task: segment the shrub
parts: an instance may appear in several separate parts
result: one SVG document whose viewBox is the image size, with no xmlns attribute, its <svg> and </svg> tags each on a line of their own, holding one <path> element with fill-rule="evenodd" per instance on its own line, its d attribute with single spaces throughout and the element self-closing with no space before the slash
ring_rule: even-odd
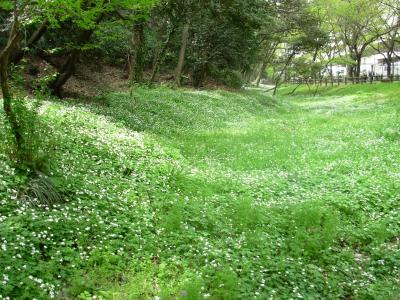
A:
<svg viewBox="0 0 400 300">
<path fill-rule="evenodd" d="M 8 126 L 6 132 L 6 146 L 11 160 L 17 163 L 17 168 L 28 172 L 36 170 L 46 172 L 50 148 L 49 146 L 50 138 L 50 129 L 39 115 L 41 100 L 26 98 L 16 98 L 13 102 L 13 107 L 16 118 L 19 125 L 22 136 L 21 144 L 21 148 L 18 150 L 12 137 L 11 129 Z"/>
<path fill-rule="evenodd" d="M 244 79 L 242 75 L 239 71 L 226 69 L 221 71 L 217 71 L 215 75 L 217 80 L 221 83 L 229 87 L 237 89 L 241 89 L 245 83 Z"/>
</svg>

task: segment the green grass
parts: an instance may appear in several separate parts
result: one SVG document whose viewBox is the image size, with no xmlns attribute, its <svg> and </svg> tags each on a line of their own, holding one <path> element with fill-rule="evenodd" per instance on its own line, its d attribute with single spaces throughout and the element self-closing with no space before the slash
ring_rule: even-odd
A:
<svg viewBox="0 0 400 300">
<path fill-rule="evenodd" d="M 138 88 L 132 96 L 122 93 L 112 94 L 84 105 L 77 101 L 45 103 L 42 116 L 52 127 L 54 138 L 57 142 L 52 159 L 52 176 L 65 201 L 52 208 L 34 207 L 14 201 L 18 188 L 26 180 L 17 175 L 4 155 L 0 161 L 0 223 L 0 295 L 24 299 L 47 299 L 52 293 L 65 298 L 91 299 L 94 295 L 108 299 L 279 299 L 398 299 L 400 292 L 400 191 L 400 84 L 377 84 L 345 86 L 323 89 L 313 98 L 303 86 L 294 96 L 284 96 L 293 88 L 284 86 L 276 100 L 261 91 L 248 91 L 240 93 Z"/>
</svg>

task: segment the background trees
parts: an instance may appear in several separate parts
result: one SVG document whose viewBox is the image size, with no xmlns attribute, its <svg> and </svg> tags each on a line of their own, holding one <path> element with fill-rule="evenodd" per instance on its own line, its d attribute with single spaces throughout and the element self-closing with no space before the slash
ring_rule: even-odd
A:
<svg viewBox="0 0 400 300">
<path fill-rule="evenodd" d="M 103 20 L 113 18 L 115 13 L 121 10 L 131 10 L 149 8 L 154 4 L 149 0 L 127 1 L 123 0 L 103 1 L 81 1 L 77 0 L 61 1 L 53 1 L 39 0 L 35 1 L 21 0 L 8 0 L 1 2 L 1 26 L 5 33 L 1 39 L 2 45 L 0 53 L 0 79 L 4 111 L 11 130 L 15 146 L 15 159 L 18 164 L 31 167 L 33 163 L 31 155 L 32 149 L 31 137 L 26 130 L 27 124 L 30 124 L 32 117 L 27 119 L 24 100 L 14 96 L 13 90 L 9 83 L 9 72 L 12 66 L 18 65 L 23 57 L 28 53 L 42 57 L 54 67 L 54 73 L 48 77 L 46 84 L 48 91 L 60 97 L 62 87 L 73 74 L 81 53 L 89 48 L 90 38 Z M 46 48 L 36 49 L 35 44 L 44 39 L 42 43 Z M 55 61 L 54 55 L 48 55 L 55 52 L 59 60 Z M 53 46 L 58 46 L 61 51 L 55 51 Z"/>
<path fill-rule="evenodd" d="M 347 49 L 350 56 L 355 62 L 355 66 L 349 66 L 348 71 L 348 75 L 351 77 L 359 77 L 361 72 L 361 60 L 367 47 L 369 46 L 379 38 L 392 30 L 390 29 L 385 32 L 384 22 L 381 16 L 386 14 L 379 1 L 353 0 L 351 1 L 332 1 L 330 9 L 333 11 L 333 16 L 336 27 L 337 33 L 340 37 L 343 44 L 347 46 Z"/>
<path fill-rule="evenodd" d="M 385 35 L 380 35 L 378 39 L 375 43 L 371 44 L 371 47 L 383 56 L 385 61 L 386 67 L 387 76 L 392 76 L 393 74 L 392 66 L 395 60 L 400 59 L 400 58 L 396 51 L 399 47 L 400 43 L 400 35 L 398 23 L 400 14 L 398 9 L 396 7 L 396 3 L 398 6 L 398 1 L 390 1 L 382 3 L 382 8 L 384 9 L 385 13 L 381 15 L 381 31 L 385 32 Z"/>
<path fill-rule="evenodd" d="M 308 61 L 313 64 L 317 62 L 321 68 L 317 71 L 313 66 L 310 76 L 317 77 L 329 71 L 329 66 L 339 61 L 348 66 L 348 76 L 360 76 L 361 59 L 366 52 L 374 49 L 385 54 L 389 63 L 395 58 L 398 45 L 398 2 L 393 0 L 308 1 L 304 0 L 265 1 L 257 0 L 205 0 L 201 2 L 190 0 L 139 0 L 135 1 L 121 0 L 104 1 L 100 0 L 37 1 L 9 0 L 2 1 L 0 15 L 1 28 L 0 45 L 4 50 L 12 24 L 13 6 L 17 6 L 21 16 L 17 32 L 20 38 L 10 50 L 8 67 L 19 64 L 24 56 L 29 60 L 39 58 L 51 66 L 51 71 L 46 74 L 36 74 L 46 76 L 48 91 L 57 96 L 62 96 L 63 86 L 75 72 L 77 67 L 93 64 L 99 66 L 109 64 L 125 69 L 127 78 L 132 83 L 154 82 L 160 80 L 169 80 L 172 84 L 199 87 L 209 83 L 221 84 L 239 88 L 246 84 L 255 83 L 257 87 L 270 69 L 269 82 L 278 85 L 295 68 L 294 61 Z M 388 75 L 392 71 L 388 63 Z M 298 60 L 302 56 L 310 57 Z"/>
</svg>

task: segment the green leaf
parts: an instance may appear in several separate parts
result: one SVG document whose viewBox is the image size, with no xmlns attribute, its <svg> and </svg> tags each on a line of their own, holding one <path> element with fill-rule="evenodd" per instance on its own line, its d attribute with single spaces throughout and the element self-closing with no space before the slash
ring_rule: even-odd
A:
<svg viewBox="0 0 400 300">
<path fill-rule="evenodd" d="M 0 8 L 6 10 L 12 10 L 13 6 L 13 5 L 12 1 L 2 0 L 0 3 Z"/>
</svg>

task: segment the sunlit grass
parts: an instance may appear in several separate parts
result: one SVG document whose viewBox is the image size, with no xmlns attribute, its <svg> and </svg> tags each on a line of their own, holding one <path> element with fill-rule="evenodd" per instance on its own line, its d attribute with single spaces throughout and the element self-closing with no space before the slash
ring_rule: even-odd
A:
<svg viewBox="0 0 400 300">
<path fill-rule="evenodd" d="M 28 286 L 29 295 L 45 298 L 63 288 L 68 297 L 86 299 L 96 296 L 108 299 L 296 299 L 397 299 L 399 294 L 400 263 L 399 248 L 400 224 L 400 119 L 398 115 L 400 86 L 381 84 L 323 89 L 315 98 L 302 88 L 293 96 L 279 96 L 276 100 L 263 91 L 229 92 L 137 88 L 132 97 L 126 93 L 112 94 L 87 105 L 77 102 L 45 104 L 44 114 L 54 129 L 54 136 L 60 143 L 56 150 L 54 175 L 67 202 L 49 211 L 24 206 L 18 210 L 14 199 L 19 182 L 14 180 L 14 172 L 2 154 L 0 162 L 0 195 L 4 198 L 0 212 L 1 234 L 0 247 L 7 247 L 0 255 L 0 266 L 11 266 L 4 272 L 9 280 L 0 287 L 0 294 L 21 297 Z M 21 239 L 32 244 L 26 252 L 19 250 Z M 36 277 L 50 284 L 42 288 Z M 17 252 L 22 257 L 11 265 Z"/>
</svg>

